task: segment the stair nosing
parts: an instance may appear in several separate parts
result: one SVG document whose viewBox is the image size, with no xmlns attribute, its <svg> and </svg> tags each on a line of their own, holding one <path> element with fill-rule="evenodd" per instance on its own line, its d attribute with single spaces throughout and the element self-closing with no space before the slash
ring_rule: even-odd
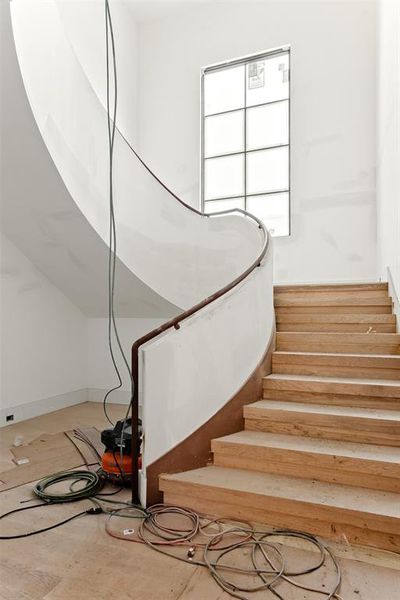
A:
<svg viewBox="0 0 400 600">
<path fill-rule="evenodd" d="M 400 521 L 400 494 L 378 490 L 367 490 L 359 487 L 318 481 L 279 475 L 274 475 L 247 470 L 210 465 L 202 468 L 175 474 L 160 475 L 160 481 L 174 481 L 196 486 L 202 486 L 258 495 L 258 496 L 271 497 L 335 509 L 357 512 L 378 517 L 392 518 Z M 219 480 L 209 481 L 189 480 L 193 473 L 211 473 L 210 469 L 217 475 L 228 475 L 229 483 L 223 483 Z M 248 481 L 246 486 L 237 484 L 237 479 L 242 473 L 245 478 L 251 478 L 252 488 Z M 285 494 L 276 486 L 280 484 L 290 489 Z M 257 486 L 260 482 L 266 484 L 266 489 L 257 491 Z M 349 502 L 353 497 L 358 506 L 351 506 Z M 299 489 L 302 493 L 299 498 Z"/>
<path fill-rule="evenodd" d="M 298 381 L 305 382 L 328 383 L 335 383 L 349 385 L 377 386 L 381 386 L 390 388 L 394 387 L 398 387 L 400 392 L 400 384 L 399 380 L 383 379 L 374 379 L 364 378 L 328 376 L 292 374 L 282 373 L 272 373 L 263 377 L 263 381 L 269 380 L 278 381 Z"/>
<path fill-rule="evenodd" d="M 353 407 L 320 404 L 314 403 L 277 401 L 266 399 L 262 399 L 252 403 L 248 404 L 244 406 L 244 413 L 245 415 L 249 408 L 260 410 L 274 410 L 284 412 L 296 412 L 321 414 L 343 417 L 343 418 L 350 417 L 381 420 L 400 421 L 400 410 L 379 409 L 375 408 Z"/>
<path fill-rule="evenodd" d="M 363 443 L 334 440 L 328 440 L 317 438 L 258 431 L 242 430 L 242 431 L 213 439 L 211 444 L 216 445 L 221 444 L 244 445 L 253 448 L 264 448 L 303 453 L 319 454 L 325 456 L 339 456 L 358 460 L 379 462 L 391 464 L 400 464 L 400 448 L 394 447 Z M 262 443 L 263 440 L 272 440 L 267 444 Z M 242 440 L 240 436 L 245 437 Z M 371 455 L 369 458 L 369 451 Z"/>
<path fill-rule="evenodd" d="M 273 354 L 283 355 L 316 356 L 324 356 L 347 357 L 354 357 L 363 359 L 367 358 L 376 359 L 386 358 L 397 359 L 400 363 L 400 355 L 386 354 L 371 354 L 349 353 L 322 352 L 293 351 L 287 350 L 274 350 Z"/>
</svg>

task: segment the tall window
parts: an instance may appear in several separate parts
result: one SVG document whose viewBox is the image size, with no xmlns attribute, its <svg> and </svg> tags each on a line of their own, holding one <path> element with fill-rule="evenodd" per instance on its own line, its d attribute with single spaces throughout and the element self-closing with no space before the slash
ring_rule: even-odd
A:
<svg viewBox="0 0 400 600">
<path fill-rule="evenodd" d="M 274 237 L 290 235 L 290 193 L 289 124 L 290 120 L 289 49 L 281 49 L 207 68 L 202 72 L 202 203 L 204 213 L 211 213 L 238 207 L 246 210 L 263 220 Z"/>
</svg>

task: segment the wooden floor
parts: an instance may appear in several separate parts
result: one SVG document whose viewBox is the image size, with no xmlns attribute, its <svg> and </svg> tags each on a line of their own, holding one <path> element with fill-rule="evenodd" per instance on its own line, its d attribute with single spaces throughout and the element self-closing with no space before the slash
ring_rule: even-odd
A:
<svg viewBox="0 0 400 600">
<path fill-rule="evenodd" d="M 205 569 L 180 562 L 137 544 L 122 541 L 109 537 L 105 531 L 105 515 L 82 517 L 58 529 L 25 539 L 1 542 L 0 600 L 227 600 L 231 597 L 221 591 Z M 392 553 L 350 546 L 344 542 L 329 544 L 338 557 L 343 573 L 341 596 L 344 600 L 395 600 L 400 588 L 400 557 Z M 80 426 L 95 426 L 101 429 L 106 424 L 100 403 L 84 403 L 1 429 L 0 461 L 4 469 L 12 466 L 9 446 L 17 435 L 23 435 L 27 443 L 42 433 L 54 433 Z M 55 522 L 82 510 L 84 503 L 74 503 L 69 505 L 53 506 L 13 516 L 1 524 L 1 534 L 8 535 Z M 20 501 L 31 497 L 32 484 L 0 493 L 1 513 L 18 507 Z M 303 564 L 310 554 L 298 543 L 289 548 L 293 564 Z M 285 600 L 315 600 L 316 594 L 291 589 L 286 591 Z M 325 572 L 312 582 L 316 585 L 330 585 L 329 574 Z M 123 406 L 110 406 L 110 413 L 114 419 L 123 415 Z M 270 598 L 267 593 L 251 598 Z"/>
</svg>

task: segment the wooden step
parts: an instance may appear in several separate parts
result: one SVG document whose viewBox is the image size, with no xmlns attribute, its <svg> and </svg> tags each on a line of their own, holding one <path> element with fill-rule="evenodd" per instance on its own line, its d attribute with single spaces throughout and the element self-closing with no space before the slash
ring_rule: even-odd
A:
<svg viewBox="0 0 400 600">
<path fill-rule="evenodd" d="M 214 454 L 214 464 L 218 466 L 243 469 L 286 475 L 295 477 L 357 486 L 400 493 L 400 448 L 335 441 L 253 431 L 241 431 L 212 441 L 212 450 Z"/>
<path fill-rule="evenodd" d="M 277 331 L 326 332 L 354 332 L 365 333 L 369 332 L 396 333 L 396 319 L 395 315 L 387 314 L 327 314 L 293 314 L 289 313 L 276 316 Z"/>
<path fill-rule="evenodd" d="M 400 383 L 395 380 L 364 379 L 283 374 L 272 374 L 263 378 L 263 398 L 269 398 L 273 400 L 283 400 L 291 402 L 301 402 L 342 406 L 400 410 Z"/>
<path fill-rule="evenodd" d="M 378 292 L 368 292 L 364 293 L 360 292 L 355 293 L 341 292 L 332 293 L 322 292 L 316 292 L 311 294 L 303 293 L 296 294 L 290 293 L 274 293 L 274 303 L 275 307 L 282 307 L 305 306 L 309 305 L 316 306 L 377 306 L 392 306 L 392 299 L 384 292 Z"/>
<path fill-rule="evenodd" d="M 400 551 L 400 496 L 394 493 L 370 490 L 331 483 L 320 482 L 215 466 L 211 466 L 191 471 L 160 477 L 160 488 L 164 494 L 164 503 L 187 506 L 199 512 L 247 521 L 261 522 L 275 527 L 292 528 L 331 538 L 339 538 L 343 536 L 350 542 L 369 545 L 394 551 Z"/>
<path fill-rule="evenodd" d="M 355 377 L 360 378 L 400 380 L 400 355 L 375 355 L 353 354 L 312 353 L 302 352 L 283 352 L 277 351 L 272 354 L 272 370 L 273 374 L 311 375 L 333 377 Z"/>
<path fill-rule="evenodd" d="M 291 292 L 295 293 L 304 292 L 319 292 L 342 291 L 356 291 L 354 292 L 363 291 L 383 291 L 388 292 L 388 282 L 377 282 L 375 283 L 353 284 L 310 284 L 288 285 L 280 285 L 274 286 L 274 293 L 284 293 Z"/>
<path fill-rule="evenodd" d="M 277 316 L 284 315 L 309 314 L 313 315 L 320 314 L 392 314 L 392 305 L 351 305 L 329 306 L 325 306 L 307 305 L 309 304 L 301 306 L 275 306 L 275 313 Z"/>
<path fill-rule="evenodd" d="M 276 335 L 276 350 L 281 351 L 306 352 L 336 353 L 355 354 L 400 354 L 400 334 L 390 333 L 315 333 L 293 332 L 278 332 Z"/>
<path fill-rule="evenodd" d="M 356 442 L 400 447 L 400 411 L 352 407 L 323 405 L 267 400 L 266 399 L 244 406 L 245 427 L 247 430 L 268 432 Z"/>
</svg>

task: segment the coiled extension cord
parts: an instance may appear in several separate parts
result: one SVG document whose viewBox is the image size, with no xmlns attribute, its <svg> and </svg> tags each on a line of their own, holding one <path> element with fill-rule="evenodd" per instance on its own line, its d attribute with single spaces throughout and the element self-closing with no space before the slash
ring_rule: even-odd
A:
<svg viewBox="0 0 400 600">
<path fill-rule="evenodd" d="M 0 515 L 1 520 L 13 514 L 40 507 L 86 499 L 91 500 L 95 505 L 70 517 L 50 526 L 40 529 L 20 534 L 5 536 L 0 536 L 0 540 L 8 540 L 24 538 L 51 530 L 71 521 L 86 514 L 99 514 L 103 512 L 101 507 L 94 498 L 103 487 L 105 480 L 96 472 L 81 470 L 75 470 L 71 471 L 64 471 L 48 476 L 37 483 L 34 487 L 34 492 L 43 502 L 33 505 L 12 510 Z M 70 480 L 71 482 L 68 492 L 53 492 L 47 491 L 49 487 Z M 85 481 L 86 485 L 76 490 L 74 488 L 78 483 Z"/>
</svg>

